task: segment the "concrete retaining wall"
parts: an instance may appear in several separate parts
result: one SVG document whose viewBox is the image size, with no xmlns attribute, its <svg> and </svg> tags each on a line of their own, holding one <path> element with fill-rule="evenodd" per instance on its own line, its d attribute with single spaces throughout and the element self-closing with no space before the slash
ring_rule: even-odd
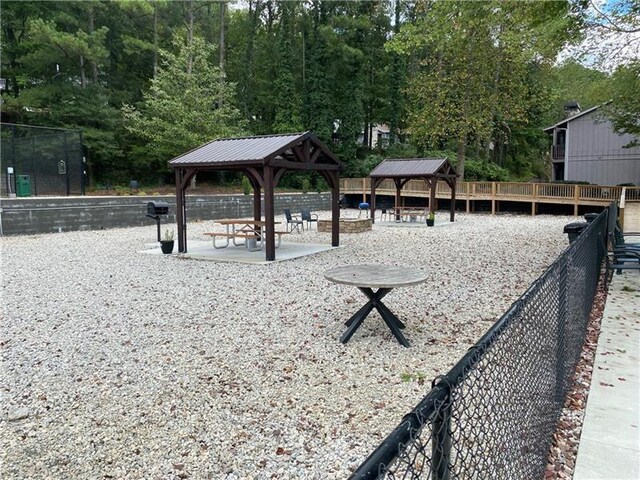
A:
<svg viewBox="0 0 640 480">
<path fill-rule="evenodd" d="M 169 215 L 161 217 L 161 224 L 175 224 L 176 220 L 175 196 L 100 196 L 98 197 L 34 197 L 2 199 L 0 206 L 1 235 L 18 235 L 52 233 L 81 230 L 96 230 L 112 228 L 143 226 L 155 226 L 155 220 L 146 217 L 148 201 L 163 201 L 169 203 Z M 211 220 L 219 218 L 253 217 L 253 195 L 237 195 L 209 195 L 187 196 L 187 220 Z M 293 214 L 299 214 L 300 208 L 309 208 L 313 210 L 330 210 L 330 193 L 311 193 L 303 194 L 289 193 L 274 196 L 274 208 L 276 215 L 282 214 L 284 208 L 290 208 Z"/>
</svg>

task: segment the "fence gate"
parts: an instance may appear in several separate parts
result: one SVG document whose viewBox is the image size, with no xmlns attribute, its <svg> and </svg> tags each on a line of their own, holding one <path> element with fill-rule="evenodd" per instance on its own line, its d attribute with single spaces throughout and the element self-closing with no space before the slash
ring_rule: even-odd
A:
<svg viewBox="0 0 640 480">
<path fill-rule="evenodd" d="M 1 127 L 0 148 L 2 155 L 2 169 L 0 177 L 0 193 L 3 197 L 14 196 L 22 197 L 33 196 L 46 196 L 83 195 L 85 188 L 85 172 L 81 130 L 62 129 L 2 123 Z"/>
</svg>

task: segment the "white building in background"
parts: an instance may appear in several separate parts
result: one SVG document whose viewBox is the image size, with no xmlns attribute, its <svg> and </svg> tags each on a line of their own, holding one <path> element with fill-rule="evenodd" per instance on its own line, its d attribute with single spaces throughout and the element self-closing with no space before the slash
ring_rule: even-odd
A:
<svg viewBox="0 0 640 480">
<path fill-rule="evenodd" d="M 374 149 L 379 147 L 382 148 L 388 148 L 390 143 L 390 131 L 389 127 L 385 124 L 381 124 L 379 125 L 373 125 L 370 130 L 371 140 L 371 148 Z M 364 144 L 364 139 L 365 137 L 364 132 L 361 132 L 358 138 L 358 144 Z"/>
</svg>

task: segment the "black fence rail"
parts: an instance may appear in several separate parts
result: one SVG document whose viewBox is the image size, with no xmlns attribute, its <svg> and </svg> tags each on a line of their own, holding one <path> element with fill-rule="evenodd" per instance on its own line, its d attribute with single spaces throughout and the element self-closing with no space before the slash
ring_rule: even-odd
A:
<svg viewBox="0 0 640 480">
<path fill-rule="evenodd" d="M 0 194 L 5 197 L 12 196 L 25 197 L 43 195 L 83 195 L 85 188 L 85 179 L 82 134 L 81 130 L 73 130 L 2 123 L 0 133 L 0 150 L 2 154 L 2 170 L 0 174 Z"/>
<path fill-rule="evenodd" d="M 614 204 L 595 218 L 589 225 L 547 270 L 510 308 L 446 375 L 436 378 L 431 391 L 352 475 L 352 479 L 421 479 L 444 480 L 466 478 L 542 479 L 547 462 L 547 456 L 567 392 L 582 349 L 605 252 L 604 243 L 608 226 L 609 209 L 616 215 Z"/>
</svg>

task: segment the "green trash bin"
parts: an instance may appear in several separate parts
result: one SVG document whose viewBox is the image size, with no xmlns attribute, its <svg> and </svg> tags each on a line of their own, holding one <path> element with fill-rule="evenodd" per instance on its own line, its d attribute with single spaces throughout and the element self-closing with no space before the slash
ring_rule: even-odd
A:
<svg viewBox="0 0 640 480">
<path fill-rule="evenodd" d="M 31 189 L 30 176 L 28 175 L 16 175 L 16 193 L 17 197 L 27 197 L 32 195 Z"/>
</svg>

